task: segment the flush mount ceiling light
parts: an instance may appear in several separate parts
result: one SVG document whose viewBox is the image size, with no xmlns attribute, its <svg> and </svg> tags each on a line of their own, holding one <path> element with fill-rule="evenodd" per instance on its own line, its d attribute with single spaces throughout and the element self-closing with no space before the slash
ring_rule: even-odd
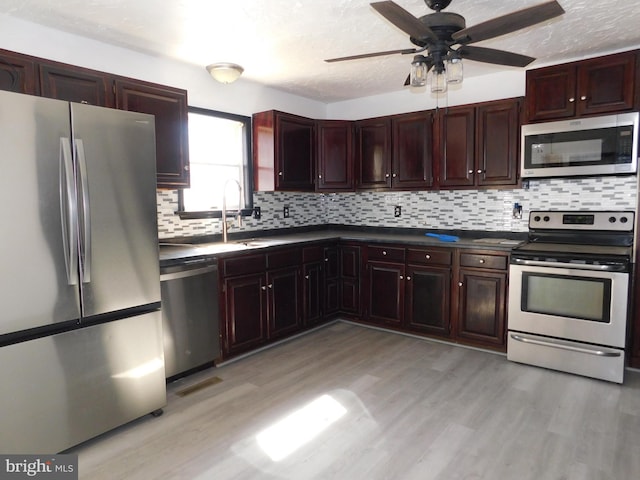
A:
<svg viewBox="0 0 640 480">
<path fill-rule="evenodd" d="M 225 84 L 229 84 L 234 82 L 240 77 L 244 70 L 241 66 L 233 63 L 219 62 L 220 63 L 209 64 L 206 68 L 212 77 L 219 82 Z"/>
<path fill-rule="evenodd" d="M 411 65 L 411 73 L 404 84 L 418 87 L 427 85 L 427 80 L 431 81 L 431 92 L 436 93 L 446 92 L 448 84 L 457 84 L 463 81 L 462 59 L 508 66 L 524 67 L 534 61 L 533 57 L 495 49 L 468 45 L 473 43 L 507 34 L 545 21 L 563 14 L 564 10 L 556 0 L 550 1 L 489 20 L 471 27 L 466 27 L 465 18 L 455 13 L 442 12 L 453 0 L 424 0 L 428 7 L 436 12 L 417 18 L 392 1 L 379 1 L 370 4 L 382 16 L 409 35 L 409 40 L 417 47 L 356 55 L 325 60 L 331 62 L 359 59 L 394 54 L 416 54 Z"/>
</svg>

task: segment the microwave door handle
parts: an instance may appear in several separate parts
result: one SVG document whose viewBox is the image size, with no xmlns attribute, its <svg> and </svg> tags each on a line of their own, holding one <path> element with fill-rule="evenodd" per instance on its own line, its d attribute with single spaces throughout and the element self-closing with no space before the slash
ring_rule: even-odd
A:
<svg viewBox="0 0 640 480">
<path fill-rule="evenodd" d="M 571 263 L 553 262 L 530 260 L 518 258 L 512 258 L 511 263 L 519 265 L 532 266 L 549 267 L 593 271 L 618 272 L 622 272 L 626 271 L 626 266 L 622 264 L 611 264 L 599 265 L 587 264 Z"/>
<path fill-rule="evenodd" d="M 81 259 L 82 283 L 90 283 L 91 279 L 91 226 L 90 205 L 89 190 L 84 145 L 82 139 L 76 139 L 75 144 L 78 163 L 79 183 L 82 217 L 82 221 L 80 226 L 81 242 Z"/>
<path fill-rule="evenodd" d="M 76 236 L 78 218 L 77 209 L 77 200 L 74 190 L 74 185 L 73 166 L 70 141 L 68 137 L 60 137 L 59 164 L 59 189 L 62 235 L 62 240 L 64 255 L 67 280 L 68 285 L 78 285 L 78 261 Z"/>
</svg>

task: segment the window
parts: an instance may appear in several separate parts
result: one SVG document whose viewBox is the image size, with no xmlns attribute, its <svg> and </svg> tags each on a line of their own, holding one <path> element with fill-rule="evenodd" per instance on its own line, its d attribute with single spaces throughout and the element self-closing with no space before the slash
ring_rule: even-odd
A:
<svg viewBox="0 0 640 480">
<path fill-rule="evenodd" d="M 191 183 L 190 189 L 179 190 L 179 214 L 181 218 L 220 218 L 223 204 L 223 198 L 226 191 L 227 208 L 230 212 L 242 208 L 244 215 L 250 215 L 252 208 L 252 194 L 253 190 L 250 157 L 250 118 L 216 111 L 190 107 L 188 115 L 190 169 Z M 238 205 L 238 184 L 241 190 L 240 200 L 242 205 Z"/>
</svg>

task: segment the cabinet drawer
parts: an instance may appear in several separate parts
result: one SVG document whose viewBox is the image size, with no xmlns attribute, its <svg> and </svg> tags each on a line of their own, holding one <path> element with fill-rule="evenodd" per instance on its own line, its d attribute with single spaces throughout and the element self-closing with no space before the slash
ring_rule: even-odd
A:
<svg viewBox="0 0 640 480">
<path fill-rule="evenodd" d="M 505 270 L 507 269 L 507 256 L 501 255 L 497 255 L 469 253 L 462 253 L 460 256 L 460 265 L 464 267 L 470 267 L 494 269 Z"/>
<path fill-rule="evenodd" d="M 267 255 L 267 268 L 270 269 L 279 268 L 288 266 L 301 265 L 301 249 L 287 249 L 269 253 Z"/>
<path fill-rule="evenodd" d="M 224 276 L 229 276 L 242 275 L 254 273 L 263 273 L 266 268 L 266 258 L 264 254 L 260 254 L 256 255 L 248 255 L 244 256 L 227 258 L 223 259 L 222 271 Z"/>
<path fill-rule="evenodd" d="M 416 264 L 429 265 L 433 264 L 442 265 L 452 265 L 452 250 L 422 249 L 407 249 L 407 263 L 412 264 Z"/>
<path fill-rule="evenodd" d="M 401 248 L 381 246 L 369 246 L 367 251 L 369 260 L 375 260 L 399 262 L 404 262 L 405 258 L 405 249 Z"/>
<path fill-rule="evenodd" d="M 323 261 L 324 257 L 324 246 L 314 246 L 312 247 L 307 247 L 303 248 L 302 255 L 302 259 L 303 263 L 315 262 L 319 261 Z"/>
</svg>

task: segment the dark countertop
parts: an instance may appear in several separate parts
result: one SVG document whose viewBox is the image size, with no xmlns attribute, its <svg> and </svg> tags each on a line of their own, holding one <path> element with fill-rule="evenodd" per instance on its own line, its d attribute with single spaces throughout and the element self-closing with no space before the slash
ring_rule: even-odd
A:
<svg viewBox="0 0 640 480">
<path fill-rule="evenodd" d="M 187 260 L 195 261 L 253 250 L 257 250 L 273 247 L 333 240 L 352 241 L 371 243 L 394 243 L 419 246 L 433 246 L 455 248 L 470 248 L 509 251 L 525 241 L 521 234 L 498 232 L 462 232 L 446 233 L 458 236 L 460 240 L 453 242 L 447 242 L 431 237 L 425 236 L 425 231 L 417 230 L 399 229 L 395 232 L 388 229 L 320 229 L 316 231 L 307 231 L 292 233 L 267 234 L 248 238 L 231 240 L 227 243 L 216 241 L 197 243 L 180 243 L 173 241 L 160 241 L 160 266 L 168 266 Z"/>
</svg>

